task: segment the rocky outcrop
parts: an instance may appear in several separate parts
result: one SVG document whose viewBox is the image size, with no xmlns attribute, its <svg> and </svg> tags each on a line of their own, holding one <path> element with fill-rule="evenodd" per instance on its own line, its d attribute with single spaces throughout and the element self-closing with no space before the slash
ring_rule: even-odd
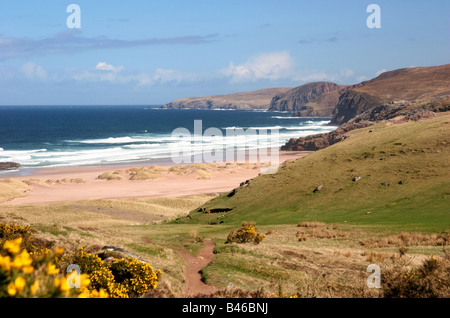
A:
<svg viewBox="0 0 450 318">
<path fill-rule="evenodd" d="M 343 140 L 349 137 L 348 132 L 352 130 L 366 127 L 375 124 L 372 122 L 358 122 L 360 123 L 346 124 L 339 127 L 335 130 L 331 132 L 312 135 L 304 137 L 296 138 L 291 138 L 285 145 L 281 147 L 281 150 L 290 151 L 314 151 L 325 148 Z"/>
<path fill-rule="evenodd" d="M 350 90 L 341 95 L 338 103 L 333 111 L 333 116 L 330 123 L 332 125 L 339 125 L 347 122 L 351 119 L 360 114 L 372 108 L 385 102 L 385 100 L 377 96 L 372 95 L 354 90 Z"/>
<path fill-rule="evenodd" d="M 270 104 L 269 111 L 290 111 L 294 112 L 294 115 L 304 117 L 330 117 L 334 108 L 338 102 L 340 94 L 349 87 L 345 85 L 340 85 L 329 82 L 314 82 L 299 86 L 279 95 L 274 96 Z"/>
<path fill-rule="evenodd" d="M 11 170 L 16 169 L 21 167 L 22 166 L 18 163 L 12 162 L 0 162 L 0 170 Z"/>
<path fill-rule="evenodd" d="M 202 97 L 193 97 L 185 98 L 173 101 L 162 106 L 162 108 L 171 109 L 187 108 L 196 109 L 232 109 L 245 110 L 264 109 L 268 109 L 273 96 L 281 94 L 289 90 L 291 88 L 270 88 L 255 91 L 223 95 L 217 95 Z"/>
<path fill-rule="evenodd" d="M 378 105 L 356 116 L 348 121 L 348 123 L 356 123 L 366 121 L 371 121 L 376 122 L 393 119 L 407 121 L 415 121 L 424 118 L 428 118 L 436 116 L 437 113 L 450 111 L 450 96 L 446 96 L 427 101 L 399 101 Z"/>
<path fill-rule="evenodd" d="M 407 68 L 386 72 L 371 80 L 359 84 L 341 95 L 339 101 L 334 110 L 331 124 L 338 125 L 348 122 L 354 118 L 360 116 L 365 112 L 367 116 L 361 120 L 371 120 L 367 112 L 372 112 L 372 117 L 376 116 L 378 120 L 386 119 L 385 114 L 401 110 L 398 104 L 408 100 L 410 104 L 445 97 L 450 95 L 450 87 L 448 79 L 450 78 L 450 64 L 440 66 Z M 417 107 L 415 115 L 420 116 L 420 109 Z M 377 114 L 377 111 L 386 113 L 381 113 Z"/>
<path fill-rule="evenodd" d="M 413 101 L 415 102 L 403 101 L 391 102 L 370 108 L 360 114 L 353 117 L 346 123 L 341 125 L 335 130 L 331 132 L 313 135 L 297 138 L 291 138 L 285 145 L 281 147 L 281 150 L 294 151 L 313 151 L 325 148 L 343 140 L 349 136 L 348 132 L 352 130 L 366 127 L 381 121 L 389 120 L 394 121 L 414 121 L 425 118 L 435 117 L 437 113 L 450 111 L 450 97 L 446 96 L 427 101 Z M 364 103 L 360 101 L 360 105 L 364 105 Z M 365 107 L 361 106 L 361 110 Z"/>
</svg>

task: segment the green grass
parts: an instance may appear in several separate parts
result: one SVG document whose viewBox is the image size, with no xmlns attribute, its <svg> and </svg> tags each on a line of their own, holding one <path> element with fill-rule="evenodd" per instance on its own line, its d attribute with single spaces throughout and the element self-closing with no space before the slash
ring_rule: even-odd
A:
<svg viewBox="0 0 450 318">
<path fill-rule="evenodd" d="M 258 225 L 271 224 L 290 224 L 302 221 L 315 221 L 369 225 L 375 228 L 391 227 L 397 230 L 407 230 L 429 232 L 438 232 L 450 229 L 450 162 L 450 115 L 429 120 L 389 126 L 384 123 L 351 132 L 352 136 L 344 141 L 283 166 L 274 175 L 262 175 L 252 180 L 249 186 L 238 188 L 236 194 L 229 198 L 226 193 L 204 205 L 205 209 L 224 208 L 234 209 L 219 218 L 219 214 L 203 214 L 195 211 L 191 212 L 192 221 L 184 218 L 183 222 L 204 223 L 221 220 L 226 224 L 236 225 L 243 221 L 255 221 Z M 314 188 L 323 184 L 322 191 L 313 193 Z M 351 181 L 356 176 L 362 177 L 359 181 Z"/>
<path fill-rule="evenodd" d="M 362 246 L 361 241 L 382 240 L 402 232 L 437 233 L 450 230 L 450 163 L 450 115 L 434 119 L 401 125 L 387 126 L 383 124 L 351 132 L 352 136 L 344 141 L 280 167 L 278 174 L 257 176 L 247 187 L 238 188 L 236 195 L 227 198 L 227 193 L 217 197 L 200 195 L 178 198 L 158 198 L 123 200 L 96 200 L 43 205 L 5 206 L 0 207 L 0 219 L 30 224 L 45 237 L 59 244 L 68 241 L 67 246 L 98 245 L 115 245 L 140 255 L 154 267 L 164 270 L 164 282 L 172 292 L 180 297 L 184 281 L 186 263 L 176 251 L 182 249 L 195 253 L 204 243 L 196 242 L 194 234 L 215 241 L 215 258 L 201 273 L 204 281 L 220 288 L 226 288 L 230 284 L 247 291 L 263 289 L 273 296 L 281 289 L 288 294 L 299 293 L 304 297 L 358 297 L 377 296 L 377 291 L 365 289 L 366 266 L 373 263 L 384 265 L 384 255 L 397 255 L 402 242 L 380 247 Z M 256 230 L 262 234 L 272 231 L 260 244 L 224 244 L 231 229 L 238 229 L 243 221 L 256 222 Z M 443 247 L 419 240 L 417 244 L 409 245 L 407 255 L 416 266 L 425 256 L 443 257 Z M 24 184 L 5 180 L 0 186 L 5 197 L 23 195 Z M 316 232 L 297 227 L 297 222 L 318 221 L 326 223 Z M 209 213 L 196 212 L 201 204 L 207 209 L 232 208 L 231 212 Z M 296 232 L 306 230 L 307 241 L 299 241 Z M 330 231 L 340 235 L 330 238 L 320 236 Z M 322 191 L 313 193 L 314 188 L 323 184 Z M 354 182 L 352 178 L 360 175 L 361 180 Z M 384 181 L 390 186 L 381 186 Z"/>
</svg>

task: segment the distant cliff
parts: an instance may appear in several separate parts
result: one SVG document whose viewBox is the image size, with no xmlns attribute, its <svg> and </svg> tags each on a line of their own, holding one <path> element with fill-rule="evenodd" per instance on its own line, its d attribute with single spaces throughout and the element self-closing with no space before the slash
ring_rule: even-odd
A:
<svg viewBox="0 0 450 318">
<path fill-rule="evenodd" d="M 339 101 L 339 97 L 349 86 L 336 84 L 331 82 L 311 82 L 289 90 L 285 93 L 274 96 L 270 104 L 269 110 L 274 111 L 293 111 L 295 116 L 310 117 L 326 117 L 331 116 L 335 107 Z"/>
<path fill-rule="evenodd" d="M 401 105 L 405 106 L 430 101 L 448 96 L 450 96 L 450 64 L 440 66 L 407 68 L 386 72 L 369 81 L 363 82 L 356 86 L 348 90 L 341 95 L 333 113 L 331 124 L 338 125 L 345 123 L 358 116 L 370 111 L 376 106 L 387 105 L 385 109 L 390 107 L 395 104 L 397 108 Z M 443 107 L 436 108 L 436 110 L 445 109 L 444 104 Z M 383 116 L 378 116 L 378 121 Z M 443 103 L 445 99 L 438 103 Z"/>
<path fill-rule="evenodd" d="M 395 122 L 416 121 L 425 118 L 435 117 L 437 113 L 450 111 L 450 64 L 434 67 L 422 67 L 402 69 L 386 72 L 371 80 L 347 87 L 338 91 L 340 95 L 332 116 L 331 124 L 339 127 L 332 132 L 291 139 L 280 149 L 285 150 L 315 150 L 322 149 L 348 138 L 348 131 L 372 125 L 381 121 L 390 120 Z"/>
<path fill-rule="evenodd" d="M 270 88 L 254 91 L 223 95 L 217 95 L 201 97 L 193 97 L 185 98 L 173 101 L 162 106 L 162 108 L 175 109 L 181 108 L 204 109 L 242 109 L 246 110 L 263 109 L 268 109 L 273 96 L 281 94 L 289 90 L 291 88 Z"/>
</svg>

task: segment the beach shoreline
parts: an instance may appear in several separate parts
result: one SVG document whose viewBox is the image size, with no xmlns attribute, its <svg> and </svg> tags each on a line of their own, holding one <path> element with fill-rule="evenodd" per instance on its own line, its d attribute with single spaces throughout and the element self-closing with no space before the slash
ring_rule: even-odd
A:
<svg viewBox="0 0 450 318">
<path fill-rule="evenodd" d="M 259 175 L 264 164 L 260 163 L 245 163 L 245 158 L 243 162 L 236 161 L 232 163 L 176 164 L 168 162 L 164 164 L 144 164 L 136 163 L 132 164 L 116 165 L 42 168 L 33 170 L 30 174 L 14 176 L 1 176 L 0 178 L 12 178 L 26 182 L 29 186 L 24 192 L 24 196 L 5 202 L 0 205 L 44 204 L 103 199 L 124 199 L 152 197 L 176 197 L 189 195 L 219 193 L 227 192 L 237 187 L 243 182 Z M 294 160 L 311 153 L 307 151 L 279 151 L 279 166 L 288 160 Z M 130 180 L 130 173 L 135 173 L 136 171 L 146 173 L 156 173 L 158 177 L 139 180 Z M 101 174 L 111 175 L 118 180 L 98 179 Z"/>
</svg>

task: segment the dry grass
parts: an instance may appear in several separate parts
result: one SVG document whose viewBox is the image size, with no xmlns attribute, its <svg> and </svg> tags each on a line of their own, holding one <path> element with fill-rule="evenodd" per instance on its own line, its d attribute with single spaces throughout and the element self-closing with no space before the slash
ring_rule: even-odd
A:
<svg viewBox="0 0 450 318">
<path fill-rule="evenodd" d="M 161 175 L 162 173 L 166 172 L 166 169 L 156 166 L 152 166 L 148 167 L 133 168 L 126 170 L 126 173 L 130 175 L 129 180 L 151 180 L 158 179 Z"/>
<path fill-rule="evenodd" d="M 113 172 L 105 172 L 98 176 L 97 179 L 108 180 L 116 180 L 127 179 L 132 181 L 153 180 L 160 178 L 166 174 L 173 174 L 182 176 L 195 175 L 200 180 L 208 180 L 214 178 L 217 173 L 225 171 L 229 173 L 237 173 L 236 169 L 255 169 L 264 165 L 253 163 L 255 164 L 227 163 L 202 163 L 200 164 L 179 165 L 168 168 L 160 166 L 152 166 L 136 167 L 125 170 L 117 170 Z"/>
<path fill-rule="evenodd" d="M 396 255 L 392 253 L 383 252 L 379 252 L 371 250 L 365 250 L 362 255 L 363 255 L 368 262 L 371 263 L 379 264 L 383 262 L 387 259 L 394 259 Z"/>
<path fill-rule="evenodd" d="M 385 237 L 377 238 L 372 238 L 359 241 L 361 245 L 370 248 L 396 247 L 411 246 L 443 246 L 448 239 L 448 234 L 433 234 L 411 233 L 405 233 L 407 232 Z"/>
<path fill-rule="evenodd" d="M 104 180 L 109 180 L 107 181 L 116 180 L 122 180 L 123 177 L 120 174 L 116 173 L 105 172 L 97 177 L 97 179 Z"/>
<path fill-rule="evenodd" d="M 296 234 L 300 241 L 304 241 L 310 238 L 329 238 L 327 239 L 336 238 L 344 238 L 349 236 L 349 234 L 345 232 L 337 230 L 339 226 L 335 225 L 328 225 L 322 222 L 313 221 L 311 222 L 302 222 L 298 223 L 297 227 L 300 227 Z"/>
<path fill-rule="evenodd" d="M 16 179 L 7 178 L 3 179 L 0 179 L 0 203 L 8 201 L 13 199 L 16 198 L 25 196 L 25 192 L 29 191 L 29 184 L 26 183 Z"/>
<path fill-rule="evenodd" d="M 68 179 L 64 178 L 65 179 L 49 179 L 45 181 L 43 181 L 39 179 L 32 179 L 24 180 L 24 182 L 31 185 L 36 183 L 39 184 L 51 185 L 58 184 L 83 184 L 87 182 L 85 179 L 81 178 Z"/>
<path fill-rule="evenodd" d="M 322 222 L 313 221 L 311 222 L 301 222 L 296 226 L 301 227 L 313 228 L 320 227 L 326 227 L 326 224 Z"/>
<path fill-rule="evenodd" d="M 383 267 L 382 276 L 383 292 L 382 296 L 386 298 L 450 298 L 450 281 L 449 277 L 450 269 L 450 254 L 446 254 L 442 257 L 429 257 L 423 260 L 421 264 L 416 266 L 411 266 L 408 260 L 402 259 L 388 263 Z"/>
</svg>

